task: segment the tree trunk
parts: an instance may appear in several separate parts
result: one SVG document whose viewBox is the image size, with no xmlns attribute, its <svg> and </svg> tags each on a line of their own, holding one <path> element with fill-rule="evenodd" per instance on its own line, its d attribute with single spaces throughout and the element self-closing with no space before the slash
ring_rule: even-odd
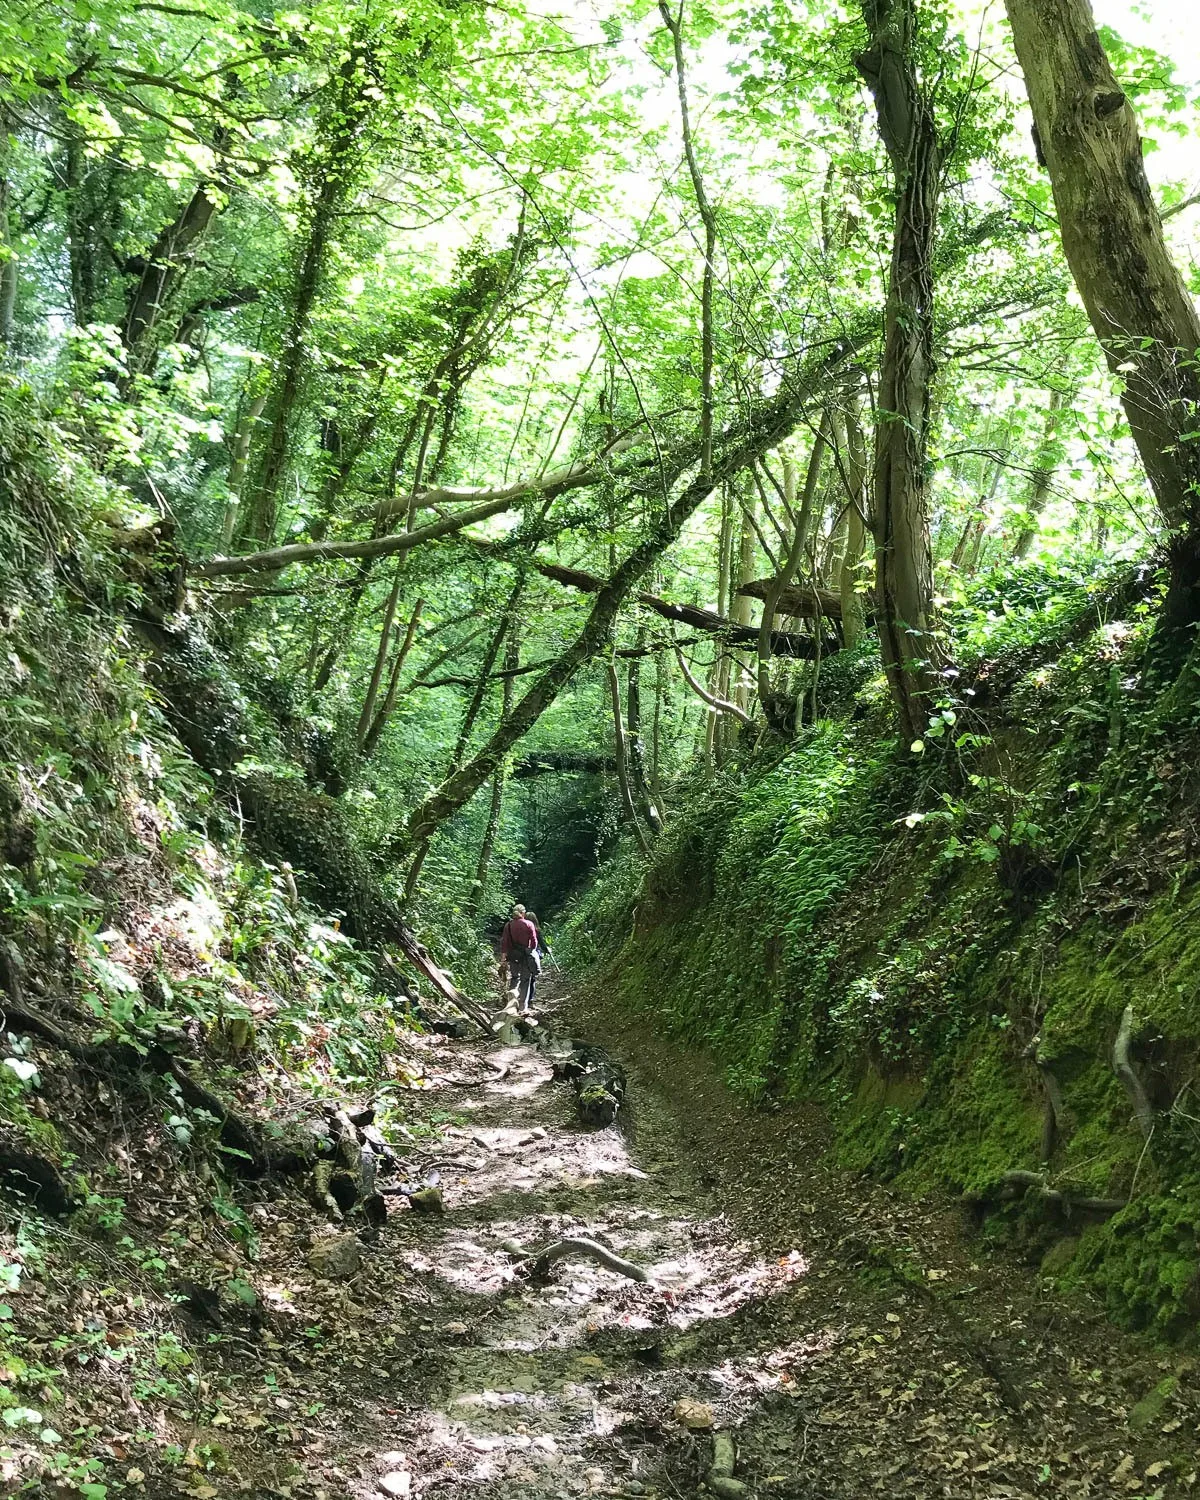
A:
<svg viewBox="0 0 1200 1500">
<path fill-rule="evenodd" d="M 712 471 L 714 398 L 713 393 L 714 345 L 713 317 L 714 265 L 717 242 L 717 222 L 707 194 L 696 156 L 689 114 L 682 34 L 683 0 L 680 0 L 678 16 L 673 15 L 668 0 L 659 0 L 659 12 L 672 39 L 682 135 L 686 162 L 697 207 L 705 232 L 701 301 L 701 445 L 700 476 L 709 479 Z"/>
<path fill-rule="evenodd" d="M 942 158 L 932 107 L 922 88 L 913 58 L 916 0 L 862 0 L 872 45 L 855 60 L 876 101 L 880 134 L 892 164 L 896 191 L 896 214 L 879 389 L 874 478 L 874 503 L 878 625 L 883 661 L 904 737 L 915 740 L 923 729 L 938 676 L 941 655 L 933 635 L 933 587 L 926 470 L 933 360 L 933 253 L 936 235 Z"/>
<path fill-rule="evenodd" d="M 865 614 L 859 589 L 859 569 L 866 541 L 868 514 L 868 464 L 865 443 L 859 416 L 857 392 L 848 394 L 843 415 L 845 438 L 845 476 L 847 492 L 847 537 L 838 578 L 843 642 L 848 650 L 856 646 L 865 628 Z"/>
<path fill-rule="evenodd" d="M 1200 316 L 1166 245 L 1162 224 L 1144 169 L 1142 145 L 1133 108 L 1119 86 L 1099 38 L 1089 0 L 1006 0 L 1006 7 L 1033 114 L 1039 155 L 1051 179 L 1065 255 L 1094 329 L 1111 368 L 1123 382 L 1122 404 L 1163 516 L 1170 530 L 1171 579 L 1162 621 L 1172 636 L 1200 619 L 1200 442 L 1195 435 L 1200 404 Z"/>
<path fill-rule="evenodd" d="M 10 127 L 6 113 L 0 110 L 0 355 L 8 350 L 12 340 L 18 281 L 18 261 L 11 220 L 10 203 L 11 192 L 8 174 L 8 147 L 7 138 Z"/>
<path fill-rule="evenodd" d="M 503 812 L 503 802 L 508 772 L 507 758 L 499 764 L 492 778 L 491 800 L 488 819 L 481 845 L 472 895 L 467 906 L 468 915 L 477 916 L 485 889 Z M 504 664 L 507 675 L 503 678 L 501 723 L 506 722 L 512 711 L 515 675 L 520 665 L 520 631 L 514 619 L 507 635 Z"/>
<path fill-rule="evenodd" d="M 734 575 L 736 584 L 731 612 L 733 620 L 747 631 L 752 628 L 753 614 L 753 600 L 741 593 L 741 586 L 752 580 L 755 571 L 754 558 L 755 531 L 754 526 L 756 495 L 750 491 L 741 504 L 741 524 Z M 746 715 L 749 707 L 751 684 L 748 668 L 741 656 L 732 653 L 727 680 L 729 685 L 726 696 Z M 723 722 L 718 729 L 718 735 L 722 741 L 721 749 L 727 736 L 732 743 L 738 733 L 736 724 Z"/>
<path fill-rule="evenodd" d="M 159 344 L 155 336 L 160 318 L 188 267 L 193 247 L 207 231 L 217 211 L 218 189 L 211 181 L 200 182 L 172 222 L 163 228 L 145 256 L 138 279 L 129 292 L 121 330 L 122 340 L 127 351 L 129 374 L 148 373 L 153 367 Z"/>
<path fill-rule="evenodd" d="M 721 526 L 718 544 L 718 614 L 724 617 L 728 615 L 730 606 L 733 538 L 733 502 L 730 483 L 721 488 Z M 729 655 L 717 645 L 709 675 L 709 692 L 722 700 L 728 698 L 729 682 Z M 715 755 L 720 718 L 715 714 L 706 714 L 705 719 L 705 756 L 710 763 Z"/>
<path fill-rule="evenodd" d="M 343 64 L 337 98 L 317 138 L 326 145 L 309 198 L 307 232 L 299 257 L 275 390 L 271 399 L 267 442 L 258 464 L 256 479 L 238 540 L 262 544 L 270 543 L 276 530 L 279 491 L 289 466 L 294 436 L 293 425 L 307 380 L 308 353 L 307 344 L 312 317 L 344 206 L 352 194 L 361 164 L 362 145 L 358 128 L 370 104 L 367 94 L 369 77 L 363 73 L 361 52 L 355 47 Z"/>
<path fill-rule="evenodd" d="M 652 849 L 637 813 L 632 792 L 629 772 L 628 751 L 622 713 L 619 677 L 615 660 L 610 659 L 606 668 L 612 707 L 615 767 L 624 813 L 642 851 L 649 859 Z"/>
<path fill-rule="evenodd" d="M 645 750 L 641 729 L 641 683 L 640 678 L 641 656 L 635 655 L 627 658 L 626 723 L 629 775 L 636 803 L 654 833 L 661 833 L 663 824 L 662 814 L 651 791 L 647 775 Z M 646 643 L 646 629 L 643 623 L 636 639 L 636 648 L 644 648 Z"/>
<path fill-rule="evenodd" d="M 781 599 L 801 561 L 808 539 L 823 459 L 827 445 L 826 419 L 824 415 L 810 453 L 799 513 L 795 517 L 793 538 L 779 572 L 766 591 L 757 647 L 757 682 L 759 699 L 768 725 L 772 731 L 785 737 L 791 733 L 795 722 L 794 705 L 781 705 L 778 695 L 772 690 L 770 668 L 772 656 L 771 641 L 774 618 Z M 784 457 L 784 493 L 786 509 L 794 513 L 796 494 L 796 470 L 793 461 Z"/>
<path fill-rule="evenodd" d="M 244 482 L 248 458 L 256 424 L 261 417 L 266 404 L 267 392 L 262 392 L 251 401 L 238 424 L 231 447 L 231 458 L 227 480 L 229 495 L 224 512 L 220 545 L 222 553 L 230 547 L 235 532 L 239 502 Z"/>
<path fill-rule="evenodd" d="M 385 605 L 371 676 L 360 712 L 356 730 L 356 750 L 361 755 L 372 722 L 377 698 L 391 646 L 392 629 L 402 589 L 406 555 L 402 553 L 397 560 L 393 581 Z"/>
<path fill-rule="evenodd" d="M 365 759 L 371 757 L 395 707 L 401 674 L 414 640 L 416 631 L 424 605 L 424 600 L 418 597 L 409 620 L 403 640 L 396 654 L 391 668 L 388 688 L 382 705 L 376 714 L 363 742 L 362 754 Z"/>
<path fill-rule="evenodd" d="M 1057 464 L 1059 449 L 1057 431 L 1065 401 L 1063 393 L 1058 389 L 1052 389 L 1047 407 L 1045 423 L 1035 469 L 1025 503 L 1025 520 L 1014 547 L 1013 559 L 1018 562 L 1026 557 L 1037 535 L 1040 519 L 1046 504 Z"/>
</svg>

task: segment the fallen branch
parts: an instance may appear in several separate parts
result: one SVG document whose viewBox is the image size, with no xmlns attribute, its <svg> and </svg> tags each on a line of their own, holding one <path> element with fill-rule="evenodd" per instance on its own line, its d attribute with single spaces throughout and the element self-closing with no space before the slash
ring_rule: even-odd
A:
<svg viewBox="0 0 1200 1500">
<path fill-rule="evenodd" d="M 250 554 L 228 557 L 216 557 L 207 562 L 192 564 L 190 571 L 193 577 L 205 579 L 236 574 L 274 572 L 295 564 L 341 559 L 373 559 L 399 553 L 458 531 L 467 526 L 513 509 L 518 502 L 516 497 L 505 495 L 464 509 L 412 530 L 364 540 L 347 542 L 336 541 L 292 544 Z"/>
<path fill-rule="evenodd" d="M 546 501 L 574 489 L 593 486 L 613 476 L 607 461 L 632 446 L 634 439 L 626 433 L 596 455 L 582 461 L 560 467 L 536 479 L 518 481 L 510 485 L 495 488 L 441 487 L 420 491 L 415 498 L 405 495 L 388 499 L 356 512 L 352 519 L 380 521 L 407 514 L 410 508 L 431 508 L 442 504 L 469 501 L 479 504 L 503 499 L 513 503 L 530 495 Z"/>
<path fill-rule="evenodd" d="M 823 618 L 841 623 L 841 600 L 839 595 L 825 588 L 812 586 L 788 580 L 779 591 L 774 612 L 780 615 L 805 618 Z M 774 586 L 778 587 L 779 579 L 753 579 L 737 588 L 736 595 L 766 601 Z"/>
<path fill-rule="evenodd" d="M 677 643 L 674 648 L 678 665 L 686 683 L 701 700 L 716 711 L 731 714 L 748 726 L 753 726 L 753 718 L 735 703 L 708 692 L 691 672 Z"/>
<path fill-rule="evenodd" d="M 388 936 L 401 950 L 412 965 L 429 980 L 442 997 L 481 1027 L 485 1033 L 490 1034 L 491 1018 L 485 1010 L 460 992 L 448 975 L 435 962 L 425 947 L 406 925 L 398 924 Z"/>
<path fill-rule="evenodd" d="M 576 1237 L 558 1241 L 538 1251 L 527 1251 L 514 1244 L 513 1252 L 520 1251 L 520 1260 L 529 1276 L 539 1279 L 547 1275 L 552 1265 L 559 1260 L 572 1257 L 590 1259 L 637 1282 L 648 1283 L 650 1278 L 646 1271 L 634 1263 L 624 1259 L 592 1239 Z"/>
<path fill-rule="evenodd" d="M 740 625 L 714 611 L 692 604 L 677 603 L 646 592 L 638 592 L 633 596 L 637 603 L 673 623 L 679 623 L 710 634 L 718 634 L 732 644 L 757 644 L 760 627 Z M 531 564 L 541 574 L 565 586 L 589 593 L 598 593 L 607 585 L 607 580 L 578 569 L 534 559 Z M 771 631 L 772 650 L 776 655 L 807 659 L 816 656 L 815 643 L 811 637 L 788 632 Z M 829 642 L 824 649 L 827 653 L 835 647 Z"/>
</svg>

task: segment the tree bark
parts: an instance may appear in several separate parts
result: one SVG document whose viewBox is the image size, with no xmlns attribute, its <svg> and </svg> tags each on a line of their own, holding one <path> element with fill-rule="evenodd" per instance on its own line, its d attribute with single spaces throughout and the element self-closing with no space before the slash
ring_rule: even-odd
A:
<svg viewBox="0 0 1200 1500">
<path fill-rule="evenodd" d="M 839 571 L 839 610 L 843 641 L 847 649 L 854 649 L 865 630 L 865 612 L 859 588 L 859 569 L 866 541 L 868 514 L 868 463 L 865 442 L 859 418 L 857 392 L 848 394 L 844 412 L 846 482 L 848 507 L 846 545 Z"/>
<path fill-rule="evenodd" d="M 394 709 L 402 671 L 414 641 L 416 631 L 424 605 L 424 600 L 418 597 L 408 623 L 402 643 L 397 651 L 390 671 L 389 684 L 384 700 L 369 728 L 362 745 L 362 754 L 365 759 L 371 757 Z"/>
<path fill-rule="evenodd" d="M 641 654 L 627 656 L 626 685 L 626 731 L 629 775 L 636 802 L 652 831 L 656 834 L 662 832 L 663 822 L 662 813 L 652 792 L 647 775 L 646 760 L 641 724 Z M 644 622 L 639 629 L 636 640 L 636 647 L 644 650 L 646 643 L 646 628 Z"/>
<path fill-rule="evenodd" d="M 1122 403 L 1158 504 L 1170 532 L 1171 579 L 1163 617 L 1168 632 L 1182 631 L 1200 618 L 1200 441 L 1196 436 L 1200 406 L 1200 317 L 1169 250 L 1143 164 L 1143 150 L 1133 109 L 1118 83 L 1098 35 L 1089 0 L 1006 0 L 1006 7 L 1034 118 L 1039 156 L 1050 176 L 1066 259 L 1110 367 L 1123 382 Z"/>
<path fill-rule="evenodd" d="M 933 371 L 933 266 L 942 160 L 935 118 L 914 63 L 915 0 L 862 0 L 871 44 L 855 61 L 876 102 L 880 134 L 892 164 L 896 191 L 896 212 L 878 400 L 874 478 L 877 617 L 883 661 L 904 737 L 913 740 L 923 730 L 942 657 L 933 635 L 933 587 L 926 468 Z"/>
<path fill-rule="evenodd" d="M 324 279 L 331 246 L 336 237 L 341 213 L 353 190 L 361 165 L 362 147 L 359 127 L 370 105 L 361 49 L 355 45 L 343 63 L 336 100 L 317 137 L 325 149 L 309 196 L 306 234 L 298 260 L 276 386 L 271 398 L 267 441 L 257 466 L 256 478 L 242 524 L 240 541 L 265 544 L 275 535 L 279 492 L 290 463 L 294 435 L 293 423 L 307 383 L 308 340 L 313 313 Z"/>
<path fill-rule="evenodd" d="M 395 554 L 454 533 L 469 525 L 512 509 L 515 503 L 509 496 L 464 509 L 411 531 L 352 542 L 324 542 L 293 544 L 245 555 L 215 558 L 191 567 L 192 577 L 203 578 L 278 571 L 293 564 L 351 558 L 374 559 Z"/>
<path fill-rule="evenodd" d="M 612 710 L 615 766 L 622 804 L 626 818 L 644 855 L 648 858 L 652 855 L 652 848 L 637 813 L 632 791 L 629 770 L 628 750 L 623 721 L 619 677 L 615 660 L 610 659 L 606 667 Z"/>
<path fill-rule="evenodd" d="M 131 374 L 148 372 L 153 366 L 157 345 L 154 335 L 161 316 L 189 265 L 194 245 L 206 233 L 217 211 L 219 189 L 210 181 L 203 181 L 195 189 L 174 220 L 162 229 L 144 258 L 139 277 L 129 292 L 121 332 Z"/>
<path fill-rule="evenodd" d="M 229 495 L 223 518 L 221 540 L 222 551 L 231 545 L 236 526 L 238 508 L 245 477 L 248 458 L 256 424 L 261 417 L 267 401 L 267 393 L 263 392 L 252 399 L 241 418 L 236 429 L 231 447 L 231 458 L 227 480 Z"/>
<path fill-rule="evenodd" d="M 489 814 L 478 858 L 473 891 L 467 907 L 468 913 L 473 916 L 477 914 L 482 900 L 501 823 L 508 770 L 507 760 L 502 760 L 493 773 Z M 504 663 L 506 675 L 503 680 L 501 723 L 506 722 L 512 711 L 515 672 L 519 669 L 520 645 L 520 631 L 514 620 L 507 634 Z"/>
<path fill-rule="evenodd" d="M 772 656 L 771 640 L 773 621 L 781 599 L 801 561 L 807 543 L 824 454 L 827 446 L 826 420 L 823 416 L 811 449 L 799 513 L 795 516 L 793 537 L 777 577 L 771 581 L 764 595 L 763 613 L 757 645 L 757 684 L 759 700 L 769 727 L 784 735 L 790 732 L 794 719 L 794 712 L 780 713 L 772 687 L 770 667 Z M 795 464 L 784 458 L 784 483 L 785 505 L 789 511 L 794 510 L 796 483 Z"/>
<path fill-rule="evenodd" d="M 682 35 L 684 0 L 680 0 L 678 17 L 673 16 L 667 0 L 659 0 L 659 12 L 672 39 L 682 135 L 685 157 L 696 203 L 705 232 L 701 301 L 701 477 L 708 478 L 712 473 L 714 403 L 713 386 L 714 346 L 713 316 L 714 264 L 717 241 L 716 217 L 709 201 L 695 152 L 689 114 Z"/>
</svg>

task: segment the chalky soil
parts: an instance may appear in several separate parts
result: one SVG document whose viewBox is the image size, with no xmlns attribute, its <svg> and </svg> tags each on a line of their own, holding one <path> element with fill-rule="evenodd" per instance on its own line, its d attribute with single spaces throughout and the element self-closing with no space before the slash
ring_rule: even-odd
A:
<svg viewBox="0 0 1200 1500">
<path fill-rule="evenodd" d="M 804 1121 L 739 1108 L 703 1064 L 591 1010 L 592 1039 L 622 1051 L 632 1070 L 630 1105 L 616 1125 L 590 1132 L 577 1124 L 573 1095 L 537 1047 L 430 1041 L 428 1111 L 441 1137 L 422 1146 L 427 1172 L 440 1172 L 441 1214 L 394 1210 L 359 1276 L 372 1290 L 347 1293 L 379 1307 L 381 1369 L 344 1397 L 348 1413 L 325 1475 L 309 1470 L 317 1494 L 521 1497 L 617 1496 L 906 1497 L 1164 1497 L 1193 1492 L 1198 1412 L 1174 1356 L 1115 1333 L 1093 1308 L 1059 1304 L 1022 1268 L 990 1261 L 956 1220 L 896 1202 L 882 1189 L 822 1170 Z M 516 1251 L 579 1235 L 595 1239 L 650 1273 L 642 1285 L 589 1260 L 561 1260 L 540 1283 L 523 1274 Z"/>
</svg>

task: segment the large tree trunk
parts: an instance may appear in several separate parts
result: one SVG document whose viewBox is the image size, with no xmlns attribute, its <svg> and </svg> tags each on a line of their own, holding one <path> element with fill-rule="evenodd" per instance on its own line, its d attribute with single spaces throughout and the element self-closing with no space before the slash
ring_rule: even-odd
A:
<svg viewBox="0 0 1200 1500">
<path fill-rule="evenodd" d="M 1200 442 L 1195 437 L 1200 400 L 1200 317 L 1166 245 L 1161 220 L 1146 177 L 1135 113 L 1118 83 L 1099 38 L 1089 0 L 1005 0 L 1033 114 L 1040 157 L 1049 172 L 1067 261 L 1109 365 L 1123 382 L 1123 406 L 1161 511 L 1170 529 L 1171 581 L 1163 621 L 1172 633 L 1200 620 Z"/>
<path fill-rule="evenodd" d="M 881 136 L 892 164 L 896 186 L 896 215 L 878 401 L 874 481 L 878 629 L 884 666 L 905 738 L 918 737 L 928 717 L 928 702 L 938 682 L 939 651 L 933 635 L 933 593 L 926 468 L 933 361 L 933 253 L 936 234 L 942 158 L 932 106 L 923 91 L 913 57 L 916 0 L 862 0 L 871 46 L 855 60 L 875 99 Z"/>
<path fill-rule="evenodd" d="M 291 462 L 295 424 L 308 382 L 308 341 L 313 314 L 344 209 L 352 195 L 362 164 L 363 148 L 359 127 L 370 105 L 368 93 L 371 80 L 358 47 L 353 49 L 342 66 L 336 100 L 321 121 L 324 155 L 315 172 L 308 198 L 304 241 L 299 254 L 275 387 L 270 401 L 267 440 L 258 464 L 255 481 L 241 524 L 240 542 L 269 544 L 275 534 L 279 493 Z"/>
<path fill-rule="evenodd" d="M 190 265 L 194 246 L 206 233 L 217 211 L 219 191 L 214 183 L 205 180 L 196 187 L 175 218 L 163 228 L 144 257 L 138 276 L 128 295 L 122 329 L 122 340 L 127 350 L 130 374 L 147 373 L 153 368 L 159 345 L 158 324 L 179 283 Z"/>
</svg>

